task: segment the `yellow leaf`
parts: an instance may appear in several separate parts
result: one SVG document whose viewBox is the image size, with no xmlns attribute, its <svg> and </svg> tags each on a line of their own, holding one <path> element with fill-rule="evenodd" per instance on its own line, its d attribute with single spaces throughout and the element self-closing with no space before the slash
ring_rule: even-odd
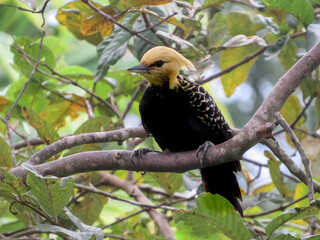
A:
<svg viewBox="0 0 320 240">
<path fill-rule="evenodd" d="M 257 59 L 257 57 L 252 59 L 248 62 L 240 66 L 228 73 L 222 76 L 222 84 L 226 94 L 229 98 L 233 93 L 236 87 L 238 87 L 241 83 L 245 81 L 248 76 L 250 70 L 252 66 Z M 224 70 L 239 62 L 249 55 L 256 51 L 259 47 L 255 44 L 251 44 L 242 47 L 230 48 L 222 52 L 220 58 L 221 65 L 221 69 Z"/>
<path fill-rule="evenodd" d="M 311 138 L 307 138 L 303 139 L 301 143 L 304 150 L 310 161 L 311 165 L 312 176 L 316 177 L 320 177 L 320 139 L 309 137 Z"/>
<path fill-rule="evenodd" d="M 302 111 L 302 108 L 300 102 L 298 98 L 295 94 L 292 94 L 285 103 L 282 109 L 281 108 L 281 113 L 285 120 L 290 124 L 291 124 L 295 121 L 298 116 Z M 305 120 L 306 119 L 303 115 L 295 125 L 297 127 L 301 128 L 305 128 L 304 124 Z M 300 141 L 307 136 L 307 135 L 299 131 L 294 131 L 294 132 L 297 137 Z M 287 134 L 286 135 L 286 139 L 289 144 L 294 148 L 295 148 L 295 146 L 292 142 Z"/>
<path fill-rule="evenodd" d="M 0 112 L 2 112 L 5 108 L 5 107 L 9 105 L 10 101 L 5 98 L 1 96 L 0 97 Z"/>
<path fill-rule="evenodd" d="M 268 183 L 270 184 L 266 184 L 259 187 L 255 189 L 254 188 L 253 194 L 258 194 L 262 192 L 269 192 L 275 188 L 275 185 L 272 183 Z"/>
<path fill-rule="evenodd" d="M 86 36 L 89 35 L 99 32 L 100 32 L 103 37 L 105 37 L 111 35 L 113 30 L 113 23 L 102 16 L 97 13 L 81 22 L 81 33 Z M 123 13 L 119 15 L 119 10 L 115 7 L 110 5 L 108 5 L 101 8 L 102 11 L 112 17 L 118 22 L 123 15 Z"/>
</svg>

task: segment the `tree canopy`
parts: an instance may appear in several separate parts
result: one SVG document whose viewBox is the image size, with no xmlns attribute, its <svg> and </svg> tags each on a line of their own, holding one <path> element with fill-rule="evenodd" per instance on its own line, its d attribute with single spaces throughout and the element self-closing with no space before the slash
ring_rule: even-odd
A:
<svg viewBox="0 0 320 240">
<path fill-rule="evenodd" d="M 320 111 L 320 0 L 188 0 L 184 1 L 162 0 L 83 0 L 65 1 L 43 0 L 3 0 L 0 4 L 0 145 L 0 236 L 4 238 L 103 239 L 281 239 L 320 239 L 319 213 L 320 209 L 319 157 L 320 141 L 319 129 Z M 202 162 L 197 156 L 196 151 L 177 153 L 150 152 L 140 156 L 133 151 L 140 148 L 160 150 L 154 140 L 142 127 L 138 107 L 146 82 L 142 76 L 131 74 L 125 70 L 137 64 L 146 51 L 157 45 L 170 46 L 194 63 L 197 71 L 188 73 L 189 78 L 203 85 L 215 99 L 234 131 L 235 136 L 225 143 L 210 147 Z M 243 196 L 244 219 L 240 217 L 229 202 L 219 195 L 204 193 L 198 168 L 241 159 L 243 171 L 237 175 Z"/>
</svg>

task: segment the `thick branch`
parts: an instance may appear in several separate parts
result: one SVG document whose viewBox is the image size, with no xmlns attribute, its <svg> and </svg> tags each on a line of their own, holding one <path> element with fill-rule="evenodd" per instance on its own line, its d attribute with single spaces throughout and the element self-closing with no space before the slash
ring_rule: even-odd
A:
<svg viewBox="0 0 320 240">
<path fill-rule="evenodd" d="M 61 176 L 69 175 L 84 171 L 101 170 L 113 170 L 118 169 L 162 172 L 160 171 L 182 172 L 193 169 L 211 166 L 225 162 L 239 159 L 244 152 L 260 141 L 263 135 L 262 129 L 268 122 L 275 123 L 274 114 L 280 110 L 287 99 L 299 85 L 303 81 L 304 77 L 316 68 L 320 63 L 320 42 L 303 57 L 279 80 L 270 94 L 265 100 L 250 121 L 231 139 L 221 144 L 209 148 L 203 161 L 197 158 L 196 151 L 185 152 L 181 153 L 146 153 L 143 158 L 136 159 L 139 161 L 131 161 L 132 151 L 119 151 L 115 150 L 111 151 L 91 152 L 77 154 L 35 167 L 39 172 L 45 175 L 47 174 Z M 16 175 L 23 176 L 23 171 L 17 172 L 15 169 L 11 171 Z M 39 156 L 35 162 L 42 162 L 46 160 Z"/>
</svg>

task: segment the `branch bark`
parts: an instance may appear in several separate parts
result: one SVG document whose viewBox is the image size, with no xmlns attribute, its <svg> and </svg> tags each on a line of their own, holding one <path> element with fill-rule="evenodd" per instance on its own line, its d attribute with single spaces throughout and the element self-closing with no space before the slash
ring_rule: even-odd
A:
<svg viewBox="0 0 320 240">
<path fill-rule="evenodd" d="M 118 169 L 140 171 L 169 172 L 183 172 L 188 170 L 201 168 L 219 164 L 228 161 L 233 161 L 239 159 L 243 153 L 260 141 L 264 135 L 263 129 L 269 124 L 274 124 L 276 121 L 274 117 L 275 113 L 280 111 L 287 98 L 291 95 L 307 75 L 311 73 L 320 63 L 320 42 L 306 54 L 282 77 L 278 81 L 273 90 L 250 120 L 233 138 L 221 144 L 210 147 L 201 162 L 197 157 L 195 151 L 176 153 L 147 153 L 141 158 L 136 159 L 132 158 L 133 151 L 122 151 L 118 150 L 94 152 L 86 152 L 73 155 L 51 162 L 39 165 L 34 167 L 42 174 L 47 175 L 66 176 L 81 172 L 86 172 L 94 170 L 113 170 Z M 31 158 L 29 161 L 34 164 L 42 163 L 52 155 L 47 153 L 57 153 L 57 149 L 53 147 L 63 143 L 59 141 L 59 144 L 55 143 L 42 150 Z M 16 168 L 10 172 L 21 177 L 25 176 L 25 171 L 21 167 L 18 172 Z M 72 143 L 78 141 L 77 135 L 73 137 Z M 82 144 L 89 143 L 87 139 L 82 139 Z M 305 175 L 300 168 L 301 176 Z M 318 192 L 320 187 L 315 185 Z M 69 144 L 66 140 L 64 144 Z M 60 149 L 65 149 L 62 145 Z"/>
</svg>

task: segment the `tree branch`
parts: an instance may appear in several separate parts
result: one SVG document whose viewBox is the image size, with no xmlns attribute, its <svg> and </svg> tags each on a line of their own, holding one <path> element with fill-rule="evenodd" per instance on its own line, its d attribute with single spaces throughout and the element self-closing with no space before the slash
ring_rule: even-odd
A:
<svg viewBox="0 0 320 240">
<path fill-rule="evenodd" d="M 65 176 L 81 172 L 86 172 L 94 170 L 114 170 L 118 169 L 139 171 L 170 172 L 184 172 L 188 170 L 201 168 L 219 164 L 228 161 L 239 160 L 243 153 L 260 141 L 263 137 L 263 130 L 267 124 L 275 122 L 274 115 L 280 110 L 287 99 L 294 91 L 308 74 L 316 68 L 320 63 L 320 42 L 304 56 L 282 77 L 279 80 L 270 94 L 264 101 L 257 111 L 247 124 L 231 139 L 221 144 L 209 147 L 207 152 L 202 161 L 196 157 L 196 151 L 183 152 L 179 153 L 147 153 L 142 157 L 133 162 L 132 156 L 133 152 L 116 150 L 111 151 L 89 152 L 75 154 L 52 162 L 43 164 L 35 167 L 42 175 L 48 175 Z M 57 151 L 50 146 L 46 150 L 40 151 L 43 155 L 35 155 L 31 158 L 37 163 L 43 162 L 53 154 L 44 153 L 47 151 L 56 154 Z M 299 173 L 299 179 L 306 183 L 306 177 L 301 169 L 295 168 L 293 173 Z M 21 168 L 19 172 L 14 168 L 11 172 L 18 176 L 25 176 L 25 171 Z M 315 184 L 316 191 L 320 191 L 320 184 Z M 82 143 L 86 143 L 87 139 L 83 139 Z M 74 142 L 77 136 L 73 136 Z"/>
<path fill-rule="evenodd" d="M 131 184 L 127 181 L 120 179 L 117 177 L 108 173 L 103 172 L 105 173 L 101 173 L 103 177 L 100 181 L 106 185 L 112 186 L 125 191 L 138 202 L 149 205 L 153 205 L 151 201 L 147 198 L 135 184 L 131 183 Z M 175 239 L 175 237 L 166 218 L 166 216 L 162 214 L 155 209 L 148 209 L 147 211 L 150 216 L 153 220 L 158 228 L 162 236 L 166 239 Z M 159 204 L 159 206 L 163 205 L 164 204 Z"/>
</svg>

